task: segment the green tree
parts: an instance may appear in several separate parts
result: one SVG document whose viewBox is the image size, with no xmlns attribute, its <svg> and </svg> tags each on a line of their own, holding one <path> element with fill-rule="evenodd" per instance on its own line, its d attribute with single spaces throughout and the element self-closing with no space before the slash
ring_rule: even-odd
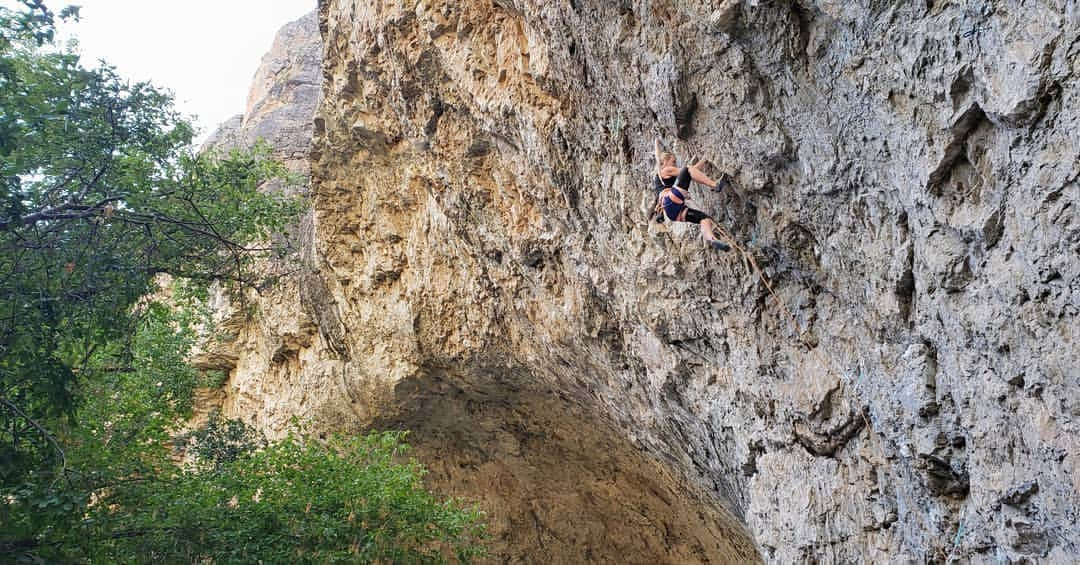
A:
<svg viewBox="0 0 1080 565">
<path fill-rule="evenodd" d="M 55 15 L 40 0 L 23 0 L 21 11 L 0 8 L 0 561 L 122 562 L 214 560 L 218 562 L 337 561 L 435 562 L 474 555 L 481 515 L 455 501 L 439 502 L 422 488 L 420 466 L 394 462 L 404 448 L 396 434 L 317 441 L 299 436 L 266 447 L 235 445 L 193 467 L 178 466 L 172 446 L 178 423 L 190 414 L 192 392 L 201 376 L 185 362 L 203 318 L 197 306 L 209 283 L 219 281 L 238 289 L 255 283 L 254 260 L 281 251 L 282 233 L 295 219 L 298 205 L 258 189 L 284 172 L 264 151 L 199 156 L 191 150 L 192 127 L 174 110 L 170 94 L 148 84 L 126 82 L 109 67 L 85 68 L 76 54 L 53 46 L 54 18 L 78 15 L 72 8 Z M 158 289 L 162 273 L 181 283 Z"/>
<path fill-rule="evenodd" d="M 127 83 L 108 67 L 85 69 L 74 53 L 40 48 L 52 38 L 51 15 L 39 2 L 29 1 L 27 13 L 0 12 L 0 22 L 9 25 L 0 35 L 0 245 L 0 484 L 62 467 L 61 454 L 45 423 L 72 416 L 80 381 L 90 378 L 88 362 L 103 344 L 131 335 L 138 316 L 132 305 L 154 289 L 155 276 L 164 272 L 196 281 L 230 280 L 248 284 L 254 255 L 269 248 L 252 247 L 252 242 L 265 241 L 289 221 L 289 204 L 257 190 L 265 180 L 281 174 L 281 167 L 261 154 L 217 156 L 196 155 L 191 152 L 192 127 L 174 111 L 170 95 L 146 83 Z"/>
</svg>

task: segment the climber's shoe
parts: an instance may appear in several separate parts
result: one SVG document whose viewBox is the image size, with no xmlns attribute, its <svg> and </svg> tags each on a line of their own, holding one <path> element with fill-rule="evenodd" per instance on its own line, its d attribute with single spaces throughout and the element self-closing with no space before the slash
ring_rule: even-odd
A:
<svg viewBox="0 0 1080 565">
<path fill-rule="evenodd" d="M 729 186 L 729 183 L 725 176 L 721 178 L 711 190 L 714 192 L 720 192 Z"/>
<path fill-rule="evenodd" d="M 709 242 L 712 247 L 717 250 L 722 251 L 730 251 L 730 246 L 725 243 L 718 240 L 713 240 Z"/>
</svg>

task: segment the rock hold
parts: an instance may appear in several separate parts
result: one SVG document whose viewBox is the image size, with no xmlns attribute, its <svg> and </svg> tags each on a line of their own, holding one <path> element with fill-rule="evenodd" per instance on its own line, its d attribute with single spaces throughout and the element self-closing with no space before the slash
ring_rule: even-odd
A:
<svg viewBox="0 0 1080 565">
<path fill-rule="evenodd" d="M 811 453 L 818 456 L 831 457 L 861 431 L 867 422 L 867 409 L 863 409 L 854 409 L 839 423 L 827 429 L 814 429 L 805 418 L 797 419 L 793 425 L 793 432 L 798 443 Z"/>
<path fill-rule="evenodd" d="M 1013 506 L 1019 506 L 1025 503 L 1028 499 L 1039 491 L 1039 486 L 1037 480 L 1031 480 L 1011 488 L 1000 500 L 1004 503 Z"/>
</svg>

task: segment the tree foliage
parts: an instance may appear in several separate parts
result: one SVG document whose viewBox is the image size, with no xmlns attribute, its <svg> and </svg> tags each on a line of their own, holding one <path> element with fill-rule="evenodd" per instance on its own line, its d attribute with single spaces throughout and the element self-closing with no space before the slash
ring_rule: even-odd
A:
<svg viewBox="0 0 1080 565">
<path fill-rule="evenodd" d="M 0 481 L 7 482 L 32 471 L 44 472 L 60 454 L 40 423 L 72 416 L 80 380 L 90 379 L 88 363 L 101 346 L 131 335 L 138 316 L 132 306 L 154 289 L 155 276 L 163 272 L 202 282 L 225 279 L 249 283 L 250 269 L 258 241 L 264 241 L 288 221 L 291 204 L 257 190 L 265 180 L 282 174 L 282 167 L 259 153 L 222 156 L 195 155 L 191 151 L 192 127 L 173 110 L 171 96 L 147 83 L 127 83 L 110 68 L 84 69 L 76 54 L 38 46 L 52 37 L 50 13 L 38 2 L 26 2 L 33 10 L 21 15 L 3 12 L 0 22 L 14 26 L 0 34 L 0 172 L 0 441 Z"/>
<path fill-rule="evenodd" d="M 423 470 L 417 463 L 396 463 L 406 448 L 399 433 L 382 433 L 356 437 L 334 436 L 324 442 L 293 435 L 260 451 L 242 455 L 210 473 L 183 473 L 174 478 L 169 489 L 149 489 L 139 511 L 124 515 L 121 524 L 109 524 L 108 532 L 136 532 L 140 535 L 113 537 L 95 547 L 103 561 L 122 561 L 133 556 L 149 556 L 170 561 L 195 562 L 209 558 L 221 563 L 293 562 L 310 563 L 359 562 L 412 563 L 439 563 L 454 559 L 467 562 L 480 551 L 472 541 L 482 533 L 480 513 L 453 500 L 441 502 L 423 488 Z M 112 516 L 103 516 L 102 524 L 116 519 Z"/>
<path fill-rule="evenodd" d="M 223 417 L 219 411 L 215 410 L 210 415 L 205 425 L 194 431 L 179 438 L 179 442 L 187 442 L 198 465 L 207 470 L 220 471 L 247 453 L 266 447 L 266 440 L 261 434 L 241 421 Z"/>
<path fill-rule="evenodd" d="M 193 391 L 202 377 L 185 362 L 206 315 L 197 306 L 212 281 L 240 288 L 257 282 L 251 265 L 260 256 L 281 252 L 284 228 L 295 220 L 298 204 L 258 189 L 285 172 L 264 150 L 223 155 L 195 154 L 192 149 L 192 127 L 174 110 L 170 94 L 149 84 L 126 82 L 111 67 L 85 68 L 76 54 L 53 46 L 54 18 L 78 16 L 74 8 L 53 13 L 39 0 L 22 0 L 22 10 L 0 9 L 0 562 L 202 562 L 359 561 L 430 562 L 471 557 L 481 528 L 480 513 L 456 501 L 440 502 L 422 488 L 420 466 L 395 462 L 405 449 L 398 434 L 316 441 L 301 434 L 267 445 L 241 424 L 217 419 L 193 435 L 196 465 L 179 466 L 174 444 L 178 424 L 190 415 Z"/>
</svg>

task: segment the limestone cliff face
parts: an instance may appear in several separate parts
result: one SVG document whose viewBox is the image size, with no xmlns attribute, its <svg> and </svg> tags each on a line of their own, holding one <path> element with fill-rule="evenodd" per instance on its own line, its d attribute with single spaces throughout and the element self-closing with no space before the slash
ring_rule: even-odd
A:
<svg viewBox="0 0 1080 565">
<path fill-rule="evenodd" d="M 514 561 L 773 562 L 1075 561 L 1080 559 L 1078 418 L 1080 414 L 1080 223 L 1076 211 L 1080 170 L 1080 8 L 1074 0 L 1032 2 L 634 1 L 423 0 L 408 3 L 323 1 L 319 5 L 324 93 L 316 116 L 311 162 L 315 215 L 309 227 L 308 274 L 295 293 L 303 314 L 282 318 L 267 304 L 238 346 L 227 407 L 272 432 L 283 430 L 294 413 L 334 428 L 408 426 L 436 485 L 480 500 L 492 514 L 496 556 Z M 740 255 L 707 251 L 690 228 L 650 235 L 641 205 L 650 175 L 652 137 L 658 134 L 685 159 L 696 153 L 733 178 L 739 194 L 694 190 L 697 206 L 714 214 L 757 259 L 776 296 Z"/>
<path fill-rule="evenodd" d="M 287 274 L 278 283 L 247 294 L 239 305 L 237 298 L 219 290 L 212 293 L 210 306 L 214 315 L 216 335 L 202 344 L 193 361 L 200 367 L 233 371 L 245 375 L 258 375 L 267 387 L 255 392 L 264 404 L 273 404 L 275 396 L 272 383 L 281 381 L 288 372 L 276 360 L 287 358 L 300 347 L 310 347 L 318 331 L 314 319 L 307 315 L 300 299 L 304 289 L 319 286 L 305 283 L 312 277 L 311 215 L 300 223 L 301 249 L 283 261 L 267 261 L 260 265 L 261 273 L 267 275 Z M 320 68 L 322 45 L 316 12 L 282 27 L 253 78 L 246 111 L 221 125 L 203 144 L 202 151 L 250 148 L 259 142 L 268 144 L 274 156 L 299 177 L 301 182 L 295 186 L 265 186 L 264 190 L 286 190 L 306 193 L 309 188 L 309 159 L 314 113 L 320 99 L 322 78 Z M 234 393 L 223 398 L 208 394 L 213 400 L 209 404 L 225 403 L 227 408 L 238 401 Z M 258 316 L 249 316 L 253 306 Z"/>
<path fill-rule="evenodd" d="M 297 171 L 307 172 L 313 115 L 321 94 L 321 74 L 320 70 L 322 43 L 318 31 L 317 15 L 313 13 L 286 25 L 278 32 L 270 49 L 263 59 L 253 78 L 244 112 L 223 124 L 210 137 L 204 145 L 210 147 L 250 146 L 261 140 L 272 147 L 276 157 Z"/>
</svg>

